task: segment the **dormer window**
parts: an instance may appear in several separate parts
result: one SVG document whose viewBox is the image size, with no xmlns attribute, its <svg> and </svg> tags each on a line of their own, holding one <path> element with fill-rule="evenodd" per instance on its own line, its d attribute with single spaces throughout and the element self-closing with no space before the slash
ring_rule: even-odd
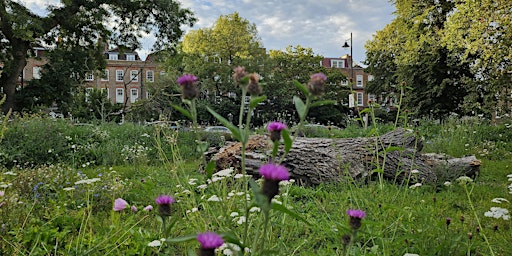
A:
<svg viewBox="0 0 512 256">
<path fill-rule="evenodd" d="M 345 66 L 345 60 L 333 60 L 335 59 L 331 60 L 331 68 L 344 68 Z"/>
<path fill-rule="evenodd" d="M 116 53 L 109 53 L 109 60 L 118 60 L 118 54 Z"/>
<path fill-rule="evenodd" d="M 135 54 L 126 54 L 126 61 L 135 61 L 136 59 Z"/>
</svg>

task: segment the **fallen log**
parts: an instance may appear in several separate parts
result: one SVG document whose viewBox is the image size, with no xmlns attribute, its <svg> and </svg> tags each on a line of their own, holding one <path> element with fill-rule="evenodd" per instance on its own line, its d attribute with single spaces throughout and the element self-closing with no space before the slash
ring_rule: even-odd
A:
<svg viewBox="0 0 512 256">
<path fill-rule="evenodd" d="M 337 182 L 347 178 L 358 180 L 364 179 L 381 172 L 385 179 L 396 182 L 407 182 L 434 183 L 445 182 L 439 178 L 454 178 L 464 175 L 476 175 L 479 171 L 480 162 L 474 157 L 454 158 L 446 156 L 431 154 L 421 154 L 422 142 L 412 131 L 399 128 L 393 131 L 377 137 L 353 138 L 311 138 L 297 137 L 294 142 L 290 151 L 287 155 L 283 156 L 283 148 L 280 149 L 282 164 L 287 167 L 292 178 L 305 185 L 317 185 L 322 183 Z M 246 170 L 248 174 L 258 176 L 258 168 L 263 164 L 268 162 L 272 145 L 270 139 L 264 135 L 256 135 L 251 137 L 246 148 Z M 241 143 L 230 143 L 219 149 L 210 149 L 206 154 L 207 159 L 215 161 L 217 170 L 233 167 L 241 171 Z M 445 173 L 449 175 L 439 175 Z"/>
</svg>

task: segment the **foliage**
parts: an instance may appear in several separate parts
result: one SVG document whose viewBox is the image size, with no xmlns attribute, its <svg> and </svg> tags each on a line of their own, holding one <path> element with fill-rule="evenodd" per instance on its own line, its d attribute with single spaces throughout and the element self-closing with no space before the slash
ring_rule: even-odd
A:
<svg viewBox="0 0 512 256">
<path fill-rule="evenodd" d="M 181 8 L 180 3 L 172 0 L 158 1 L 137 1 L 133 0 L 120 2 L 112 0 L 102 1 L 65 1 L 59 6 L 49 5 L 47 16 L 41 16 L 34 14 L 26 7 L 16 1 L 2 0 L 0 4 L 0 37 L 1 41 L 0 50 L 5 65 L 0 76 L 0 84 L 7 95 L 7 100 L 3 108 L 4 112 L 14 107 L 14 101 L 15 89 L 18 77 L 25 65 L 30 49 L 43 44 L 52 46 L 56 44 L 94 49 L 99 38 L 108 39 L 113 45 L 124 45 L 131 49 L 139 48 L 143 32 L 148 33 L 153 31 L 156 37 L 155 48 L 159 48 L 176 42 L 182 35 L 182 25 L 192 25 L 195 20 L 190 10 Z"/>
<path fill-rule="evenodd" d="M 471 72 L 467 61 L 462 62 L 458 61 L 458 53 L 447 48 L 441 41 L 448 18 L 455 9 L 454 1 L 444 0 L 420 4 L 407 1 L 396 1 L 395 5 L 397 9 L 396 18 L 382 30 L 377 32 L 373 39 L 367 43 L 367 71 L 375 76 L 375 80 L 370 82 L 367 88 L 369 93 L 399 93 L 399 86 L 405 86 L 409 88 L 405 93 L 403 109 L 408 109 L 418 117 L 446 118 L 450 112 L 461 114 L 465 113 L 461 106 L 468 89 L 467 82 L 475 76 Z"/>
</svg>

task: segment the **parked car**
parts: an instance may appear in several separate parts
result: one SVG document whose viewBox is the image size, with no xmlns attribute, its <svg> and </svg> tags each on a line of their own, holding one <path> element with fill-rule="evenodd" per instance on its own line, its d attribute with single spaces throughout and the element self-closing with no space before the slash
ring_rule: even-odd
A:
<svg viewBox="0 0 512 256">
<path fill-rule="evenodd" d="M 227 133 L 231 134 L 231 132 L 227 127 L 221 126 L 209 126 L 204 129 L 205 132 L 212 132 L 223 133 Z"/>
</svg>

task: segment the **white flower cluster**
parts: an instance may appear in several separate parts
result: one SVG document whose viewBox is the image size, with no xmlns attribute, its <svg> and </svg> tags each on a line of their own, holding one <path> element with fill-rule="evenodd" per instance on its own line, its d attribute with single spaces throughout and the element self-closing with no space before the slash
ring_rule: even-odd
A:
<svg viewBox="0 0 512 256">
<path fill-rule="evenodd" d="M 473 179 L 469 178 L 471 177 L 464 176 L 462 176 L 456 179 L 456 181 L 461 185 L 465 185 L 473 182 Z"/>
<path fill-rule="evenodd" d="M 489 209 L 491 210 L 484 213 L 484 216 L 489 217 L 495 218 L 497 219 L 502 218 L 505 220 L 509 220 L 510 218 L 509 212 L 507 209 L 499 207 L 492 207 Z"/>
<path fill-rule="evenodd" d="M 512 194 L 512 183 L 508 186 L 509 192 L 509 194 Z M 512 182 L 512 174 L 508 174 L 510 175 L 507 175 L 508 181 L 511 182 Z"/>
</svg>

